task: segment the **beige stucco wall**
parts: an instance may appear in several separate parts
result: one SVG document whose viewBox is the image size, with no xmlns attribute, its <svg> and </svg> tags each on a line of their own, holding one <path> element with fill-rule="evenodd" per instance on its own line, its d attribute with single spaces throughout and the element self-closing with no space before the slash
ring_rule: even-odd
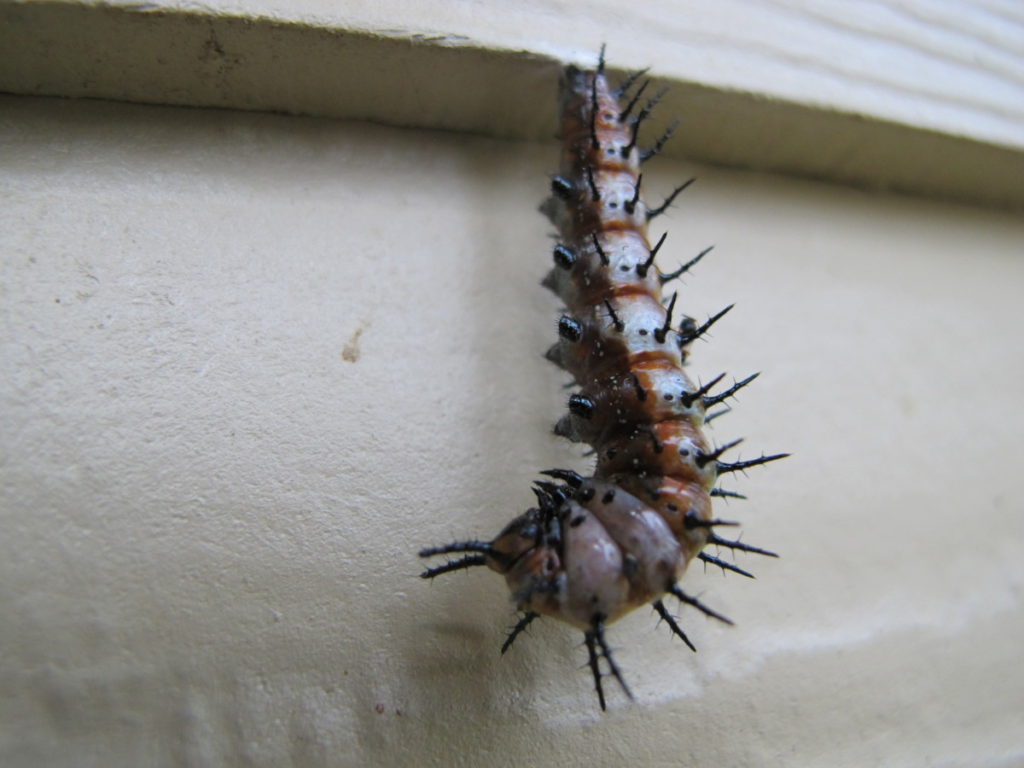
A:
<svg viewBox="0 0 1024 768">
<path fill-rule="evenodd" d="M 667 265 L 716 242 L 717 250 L 684 282 L 683 308 L 699 318 L 735 300 L 737 308 L 693 354 L 693 375 L 765 373 L 714 431 L 717 441 L 746 436 L 744 455 L 788 449 L 795 457 L 729 484 L 753 497 L 720 509 L 745 521 L 744 540 L 782 552 L 779 562 L 740 558 L 760 579 L 691 573 L 685 585 L 739 622 L 727 629 L 686 611 L 681 617 L 701 653 L 690 654 L 643 609 L 612 628 L 609 636 L 638 699 L 630 704 L 612 690 L 610 713 L 598 712 L 577 634 L 543 622 L 501 659 L 497 650 L 513 617 L 500 578 L 483 571 L 420 582 L 419 546 L 494 532 L 532 500 L 528 485 L 540 468 L 588 463 L 548 431 L 564 403 L 563 377 L 539 355 L 553 339 L 556 301 L 537 285 L 548 264 L 547 224 L 536 211 L 558 148 L 309 118 L 28 98 L 0 99 L 0 280 L 0 515 L 0 761 L 9 766 L 260 765 L 830 765 L 1020 765 L 1024 760 L 1024 664 L 1020 395 L 1024 224 L 1012 214 L 668 161 L 652 166 L 644 186 L 663 191 L 695 171 L 701 180 L 665 219 Z"/>
</svg>

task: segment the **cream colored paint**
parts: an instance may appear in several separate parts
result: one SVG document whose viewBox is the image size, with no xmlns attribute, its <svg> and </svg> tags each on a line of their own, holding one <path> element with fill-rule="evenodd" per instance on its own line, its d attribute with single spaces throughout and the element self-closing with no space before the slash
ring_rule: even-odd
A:
<svg viewBox="0 0 1024 768">
<path fill-rule="evenodd" d="M 1024 205 L 1024 7 L 1013 0 L 877 0 L 868 4 L 798 0 L 651 0 L 628 8 L 619 0 L 567 3 L 558 0 L 449 2 L 261 0 L 66 2 L 0 2 L 0 90 L 12 93 L 102 98 L 139 102 L 288 112 L 534 140 L 547 139 L 556 129 L 551 105 L 559 68 L 566 60 L 592 64 L 602 41 L 608 43 L 609 63 L 618 72 L 649 66 L 657 87 L 672 86 L 650 129 L 655 137 L 674 115 L 688 116 L 667 153 L 713 163 L 1021 209 Z"/>
<path fill-rule="evenodd" d="M 610 43 L 616 64 L 629 70 L 655 64 L 658 72 L 723 91 L 737 91 L 847 112 L 1024 149 L 1024 10 L 1014 0 L 990 0 L 986 4 L 961 0 L 877 0 L 868 4 L 814 0 L 652 0 L 626 8 L 620 0 L 591 0 L 581 4 L 556 0 L 445 2 L 354 0 L 340 4 L 331 0 L 210 0 L 200 4 L 186 0 L 161 0 L 140 6 L 137 0 L 115 0 L 98 4 L 89 0 L 74 5 L 208 14 L 210 18 L 229 17 L 307 25 L 317 29 L 350 31 L 446 46 L 532 52 L 555 59 L 590 64 L 600 43 Z"/>
<path fill-rule="evenodd" d="M 497 649 L 513 619 L 501 579 L 485 571 L 419 581 L 418 547 L 492 533 L 532 501 L 528 486 L 540 468 L 588 464 L 549 431 L 564 405 L 563 377 L 539 356 L 554 337 L 555 300 L 537 284 L 549 264 L 547 226 L 537 210 L 558 148 L 308 118 L 9 97 L 1 100 L 0 497 L 0 763 L 13 766 L 259 765 L 604 765 L 1011 766 L 1024 762 L 1021 592 L 1024 585 L 1019 388 L 1023 224 L 1014 215 L 666 161 L 651 166 L 644 185 L 662 191 L 696 171 L 700 179 L 664 220 L 666 266 L 718 245 L 682 287 L 683 310 L 700 318 L 735 300 L 737 308 L 693 354 L 694 377 L 765 372 L 713 431 L 718 442 L 745 435 L 744 456 L 789 449 L 795 457 L 727 484 L 753 497 L 718 509 L 745 522 L 743 539 L 782 552 L 780 561 L 740 557 L 758 581 L 691 572 L 685 586 L 739 622 L 726 629 L 686 610 L 680 618 L 701 652 L 692 655 L 641 609 L 608 633 L 638 700 L 611 693 L 611 712 L 599 713 L 576 631 L 544 622 L 501 658 Z"/>
</svg>

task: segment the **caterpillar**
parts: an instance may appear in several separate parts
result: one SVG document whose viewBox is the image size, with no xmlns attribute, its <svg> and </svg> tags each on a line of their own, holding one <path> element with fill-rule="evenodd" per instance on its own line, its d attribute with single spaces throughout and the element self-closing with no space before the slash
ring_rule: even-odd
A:
<svg viewBox="0 0 1024 768">
<path fill-rule="evenodd" d="M 582 630 L 600 708 L 607 709 L 603 678 L 612 675 L 627 697 L 634 698 L 604 636 L 606 627 L 636 608 L 650 604 L 673 633 L 694 652 L 694 646 L 664 602 L 668 595 L 716 620 L 731 624 L 730 620 L 681 588 L 678 583 L 693 559 L 753 578 L 750 572 L 704 551 L 710 545 L 775 557 L 775 553 L 718 535 L 716 529 L 737 525 L 712 515 L 712 497 L 746 497 L 715 487 L 718 477 L 784 458 L 787 454 L 764 455 L 747 461 L 726 462 L 721 457 L 740 440 L 713 447 L 702 431 L 705 424 L 727 410 L 708 412 L 756 379 L 755 373 L 713 394 L 725 374 L 696 387 L 682 370 L 690 347 L 733 307 L 729 306 L 701 323 L 686 315 L 675 325 L 676 292 L 664 302 L 661 288 L 687 272 L 712 249 L 708 248 L 676 270 L 664 274 L 654 264 L 666 235 L 650 246 L 647 223 L 665 212 L 693 179 L 674 189 L 661 205 L 649 208 L 642 194 L 641 165 L 660 151 L 675 128 L 675 123 L 646 151 L 638 147 L 638 131 L 664 93 L 640 102 L 651 81 L 639 82 L 646 71 L 634 73 L 613 89 L 606 78 L 603 46 L 595 70 L 564 69 L 560 90 L 562 149 L 560 171 L 551 180 L 551 196 L 542 207 L 559 231 L 552 270 L 543 281 L 568 307 L 557 323 L 559 339 L 545 356 L 573 376 L 577 391 L 568 398 L 568 413 L 557 422 L 554 433 L 591 446 L 597 462 L 589 478 L 564 468 L 541 471 L 547 478 L 532 485 L 538 505 L 515 518 L 490 541 L 468 540 L 420 550 L 420 556 L 462 555 L 421 573 L 423 579 L 482 565 L 504 575 L 520 617 L 500 649 L 503 655 L 531 622 L 546 615 Z"/>
</svg>

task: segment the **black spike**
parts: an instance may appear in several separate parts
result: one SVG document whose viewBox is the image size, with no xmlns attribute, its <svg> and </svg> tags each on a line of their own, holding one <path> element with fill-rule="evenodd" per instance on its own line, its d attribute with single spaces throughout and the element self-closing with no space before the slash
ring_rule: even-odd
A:
<svg viewBox="0 0 1024 768">
<path fill-rule="evenodd" d="M 640 190 L 642 179 L 642 174 L 639 174 L 634 187 L 634 194 L 632 199 L 624 203 L 624 209 L 628 214 L 632 215 L 640 198 Z"/>
<path fill-rule="evenodd" d="M 604 300 L 604 304 L 608 311 L 614 327 L 616 331 L 621 333 L 624 329 L 624 325 L 615 312 L 609 300 Z"/>
<path fill-rule="evenodd" d="M 543 480 L 534 480 L 534 486 L 541 489 L 552 498 L 560 502 L 569 497 L 565 493 L 565 487 L 560 485 Z"/>
<path fill-rule="evenodd" d="M 719 537 L 712 532 L 708 537 L 708 543 L 729 548 L 736 550 L 758 554 L 770 557 L 779 558 L 778 554 L 764 549 L 745 544 L 739 541 L 726 540 Z"/>
<path fill-rule="evenodd" d="M 673 584 L 668 591 L 674 596 L 682 602 L 696 608 L 708 616 L 729 625 L 734 625 L 733 621 L 721 614 L 709 608 L 696 598 L 686 594 L 677 585 Z"/>
<path fill-rule="evenodd" d="M 699 528 L 710 528 L 718 526 L 727 526 L 734 527 L 740 524 L 733 521 L 728 521 L 717 519 L 706 520 L 700 519 L 691 509 L 684 517 L 684 527 L 688 530 Z"/>
<path fill-rule="evenodd" d="M 662 149 L 665 144 L 671 137 L 679 124 L 679 120 L 674 120 L 667 128 L 662 135 L 651 148 L 640 152 L 639 159 L 641 163 L 645 162 L 658 154 Z"/>
<path fill-rule="evenodd" d="M 569 341 L 575 342 L 579 341 L 583 333 L 583 326 L 576 320 L 564 314 L 559 320 L 558 327 L 558 333 L 560 337 Z"/>
<path fill-rule="evenodd" d="M 667 309 L 665 321 L 662 327 L 655 330 L 654 335 L 656 339 L 659 343 L 664 343 L 668 332 L 671 327 L 673 313 L 678 294 L 677 293 L 673 293 Z"/>
<path fill-rule="evenodd" d="M 680 267 L 672 273 L 664 274 L 659 274 L 659 279 L 663 285 L 666 283 L 679 277 L 688 271 L 694 266 L 707 254 L 714 249 L 714 245 L 706 248 L 690 261 Z"/>
<path fill-rule="evenodd" d="M 683 346 L 690 343 L 704 335 L 712 326 L 732 309 L 736 305 L 732 304 L 711 317 L 702 325 L 695 329 L 680 329 L 679 334 L 679 345 Z"/>
<path fill-rule="evenodd" d="M 569 398 L 568 405 L 569 411 L 575 415 L 586 420 L 591 420 L 596 405 L 592 399 L 583 395 L 575 394 Z"/>
<path fill-rule="evenodd" d="M 534 487 L 538 488 L 546 494 L 548 499 L 549 508 L 542 507 L 541 512 L 551 512 L 556 510 L 573 495 L 569 488 L 544 481 L 539 480 L 534 482 Z"/>
<path fill-rule="evenodd" d="M 594 179 L 592 167 L 587 166 L 586 172 L 589 185 L 592 193 L 593 201 L 600 201 L 600 195 Z"/>
<path fill-rule="evenodd" d="M 632 110 L 651 81 L 647 79 L 641 86 L 622 112 L 619 115 L 619 123 L 625 122 Z M 644 70 L 637 74 L 641 75 L 647 70 Z"/>
<path fill-rule="evenodd" d="M 679 626 L 673 617 L 666 608 L 660 599 L 652 604 L 662 620 L 666 622 L 674 634 L 680 638 L 694 653 L 698 650 L 696 648 Z"/>
<path fill-rule="evenodd" d="M 619 86 L 614 93 L 614 97 L 618 100 L 622 98 L 626 91 L 641 77 L 649 71 L 649 68 L 644 68 L 628 75 L 624 81 Z"/>
<path fill-rule="evenodd" d="M 663 88 L 650 99 L 647 102 L 637 115 L 635 119 L 632 121 L 634 125 L 638 125 L 648 118 L 651 114 L 654 108 L 660 101 L 668 91 L 668 88 Z"/>
<path fill-rule="evenodd" d="M 577 255 L 573 250 L 562 244 L 558 244 L 554 247 L 553 254 L 553 258 L 556 265 L 560 268 L 567 271 L 572 269 L 578 259 Z"/>
<path fill-rule="evenodd" d="M 641 278 L 645 278 L 649 270 L 654 263 L 657 253 L 665 241 L 668 233 L 666 231 L 661 237 L 653 248 L 649 252 L 649 258 L 645 263 L 636 265 L 636 269 L 637 273 Z"/>
<path fill-rule="evenodd" d="M 748 500 L 747 496 L 739 493 L 715 487 L 709 493 L 710 497 L 734 498 L 740 500 Z"/>
<path fill-rule="evenodd" d="M 582 484 L 583 480 L 582 476 L 572 470 L 562 469 L 541 470 L 540 474 L 550 476 L 563 481 L 574 488 L 579 488 Z"/>
<path fill-rule="evenodd" d="M 466 541 L 456 542 L 446 545 L 435 547 L 424 548 L 418 553 L 420 557 L 428 557 L 440 554 L 445 554 L 469 552 L 476 552 L 489 555 L 492 551 L 492 547 L 490 543 L 477 540 L 468 540 Z"/>
<path fill-rule="evenodd" d="M 623 159 L 628 158 L 630 153 L 637 143 L 640 124 L 638 120 L 631 121 L 631 131 L 629 143 L 621 147 L 620 151 L 620 155 Z"/>
<path fill-rule="evenodd" d="M 716 461 L 723 453 L 741 443 L 743 439 L 741 438 L 728 443 L 708 453 L 699 452 L 695 458 L 695 462 L 698 467 L 702 468 L 711 461 Z"/>
<path fill-rule="evenodd" d="M 607 709 L 603 690 L 596 646 L 595 638 L 592 632 L 585 632 L 585 641 L 588 653 L 588 661 L 594 680 L 595 687 L 599 700 L 599 704 L 603 712 Z"/>
<path fill-rule="evenodd" d="M 597 114 L 598 110 L 597 93 L 597 80 L 603 69 L 603 59 L 599 69 L 592 79 L 591 88 L 591 104 L 590 127 L 591 143 L 593 151 L 599 150 L 599 144 L 596 129 Z"/>
<path fill-rule="evenodd" d="M 714 420 L 731 412 L 732 408 L 727 407 L 715 412 L 705 415 L 704 423 L 708 424 Z"/>
<path fill-rule="evenodd" d="M 692 178 L 687 181 L 678 187 L 670 194 L 659 208 L 647 210 L 647 218 L 651 219 L 665 212 L 674 201 L 676 197 L 697 179 Z"/>
<path fill-rule="evenodd" d="M 636 145 L 640 126 L 650 115 L 653 108 L 657 104 L 667 91 L 667 89 L 663 89 L 650 99 L 644 107 L 631 122 L 631 139 L 628 145 L 624 146 L 621 151 L 622 157 L 627 157 L 629 153 Z"/>
<path fill-rule="evenodd" d="M 528 611 L 519 619 L 514 627 L 509 633 L 502 645 L 500 653 L 503 655 L 508 651 L 517 637 L 521 633 L 536 619 L 540 617 L 540 614 L 533 611 Z"/>
<path fill-rule="evenodd" d="M 604 251 L 601 246 L 596 232 L 592 232 L 592 241 L 601 261 L 602 265 L 607 266 L 611 263 L 607 255 Z"/>
<path fill-rule="evenodd" d="M 598 663 L 597 648 L 601 649 L 599 654 L 605 658 L 611 672 L 628 698 L 633 699 L 633 695 L 623 679 L 621 671 L 615 662 L 611 650 L 604 639 L 604 617 L 598 614 L 593 618 L 591 630 L 585 633 L 585 639 L 588 649 L 589 661 L 602 710 L 606 709 L 605 699 L 601 682 L 601 675 Z"/>
<path fill-rule="evenodd" d="M 604 74 L 605 64 L 605 52 L 606 44 L 602 43 L 599 54 L 598 61 L 598 65 L 596 73 L 599 77 Z"/>
<path fill-rule="evenodd" d="M 754 575 L 738 567 L 733 564 L 702 552 L 698 554 L 698 558 L 704 562 L 721 567 L 723 570 L 729 570 L 753 579 Z"/>
<path fill-rule="evenodd" d="M 699 400 L 725 376 L 724 372 L 707 383 L 691 393 L 682 392 L 679 397 L 684 406 L 688 408 Z"/>
<path fill-rule="evenodd" d="M 788 457 L 791 454 L 785 453 L 767 456 L 763 455 L 759 458 L 745 461 L 740 461 L 731 463 L 717 462 L 717 471 L 719 475 L 730 472 L 742 471 L 751 467 L 757 466 Z"/>
<path fill-rule="evenodd" d="M 530 490 L 534 493 L 540 507 L 541 511 L 549 511 L 552 505 L 552 501 L 544 488 L 538 485 L 532 485 Z"/>
<path fill-rule="evenodd" d="M 705 408 L 715 405 L 734 395 L 738 391 L 749 384 L 759 376 L 761 372 L 757 372 L 738 382 L 734 382 L 733 386 L 723 392 L 711 397 L 704 397 L 703 402 Z"/>
<path fill-rule="evenodd" d="M 557 197 L 565 201 L 571 200 L 576 193 L 575 185 L 572 181 L 560 175 L 556 175 L 552 177 L 551 185 L 552 193 Z"/>
<path fill-rule="evenodd" d="M 486 559 L 484 555 L 469 555 L 454 561 L 451 561 L 443 565 L 427 569 L 420 574 L 420 578 L 427 579 L 431 579 L 442 574 L 475 566 L 486 565 Z"/>
</svg>

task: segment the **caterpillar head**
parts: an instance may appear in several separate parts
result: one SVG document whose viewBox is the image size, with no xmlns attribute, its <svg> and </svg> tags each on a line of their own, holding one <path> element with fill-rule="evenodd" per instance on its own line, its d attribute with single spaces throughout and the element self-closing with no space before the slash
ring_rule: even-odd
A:
<svg viewBox="0 0 1024 768">
<path fill-rule="evenodd" d="M 662 595 L 675 582 L 685 564 L 675 536 L 662 517 L 629 494 L 598 481 L 588 480 L 577 490 L 545 483 L 537 484 L 541 507 L 530 510 L 511 522 L 489 545 L 486 564 L 504 576 L 519 610 L 550 616 L 587 630 L 597 621 L 608 623 Z"/>
</svg>

